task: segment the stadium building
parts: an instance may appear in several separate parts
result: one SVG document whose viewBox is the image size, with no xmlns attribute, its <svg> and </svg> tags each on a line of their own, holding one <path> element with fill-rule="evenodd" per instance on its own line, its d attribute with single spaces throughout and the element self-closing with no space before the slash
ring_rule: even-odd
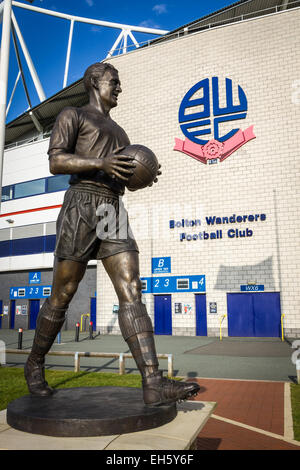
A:
<svg viewBox="0 0 300 470">
<path fill-rule="evenodd" d="M 281 337 L 283 328 L 286 337 L 300 337 L 299 291 L 297 283 L 299 272 L 299 135 L 300 85 L 299 36 L 300 2 L 284 0 L 249 0 L 239 2 L 184 26 L 133 51 L 106 59 L 118 69 L 123 91 L 111 115 L 126 131 L 132 143 L 139 143 L 153 149 L 162 166 L 162 174 L 152 187 L 135 192 L 126 192 L 123 201 L 129 213 L 131 226 L 140 250 L 140 273 L 143 286 L 143 300 L 153 321 L 156 335 L 214 336 L 219 335 L 243 337 Z M 55 224 L 68 182 L 68 176 L 49 174 L 47 150 L 51 131 L 57 114 L 66 106 L 82 106 L 88 101 L 81 79 L 7 124 L 0 226 L 0 302 L 2 328 L 34 328 L 39 307 L 51 291 Z M 86 274 L 70 306 L 65 328 L 71 329 L 83 314 L 90 314 L 96 330 L 103 334 L 120 334 L 117 318 L 118 302 L 111 283 L 100 262 L 91 261 Z"/>
</svg>

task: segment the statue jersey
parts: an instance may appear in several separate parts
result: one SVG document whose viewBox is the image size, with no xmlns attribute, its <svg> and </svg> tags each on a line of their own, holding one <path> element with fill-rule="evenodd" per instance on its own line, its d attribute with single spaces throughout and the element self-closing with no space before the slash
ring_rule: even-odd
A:
<svg viewBox="0 0 300 470">
<path fill-rule="evenodd" d="M 111 153 L 118 147 L 127 147 L 130 143 L 129 138 L 123 129 L 109 116 L 105 116 L 92 106 L 88 105 L 80 108 L 72 107 L 67 107 L 61 111 L 57 118 L 53 128 L 48 150 L 49 158 L 62 152 L 67 153 L 74 154 L 82 158 L 104 158 Z M 70 185 L 89 183 L 98 186 L 107 188 L 118 194 L 123 194 L 125 185 L 122 181 L 112 178 L 103 171 L 94 170 L 92 171 L 72 174 L 69 181 Z"/>
</svg>

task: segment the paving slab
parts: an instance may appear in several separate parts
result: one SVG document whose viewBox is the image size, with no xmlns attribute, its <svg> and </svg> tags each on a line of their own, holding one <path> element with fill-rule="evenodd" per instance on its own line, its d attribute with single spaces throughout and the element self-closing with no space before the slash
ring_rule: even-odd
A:
<svg viewBox="0 0 300 470">
<path fill-rule="evenodd" d="M 0 413 L 0 449 L 3 450 L 187 450 L 193 447 L 198 435 L 215 409 L 216 403 L 212 402 L 200 402 L 188 401 L 178 405 L 178 416 L 171 422 L 167 424 L 151 430 L 118 435 L 92 437 L 60 438 L 27 433 L 13 429 L 6 424 L 6 409 Z"/>
</svg>

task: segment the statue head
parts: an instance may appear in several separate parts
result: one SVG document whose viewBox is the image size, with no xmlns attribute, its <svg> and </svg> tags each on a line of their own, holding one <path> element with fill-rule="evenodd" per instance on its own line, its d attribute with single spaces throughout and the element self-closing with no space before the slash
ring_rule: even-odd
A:
<svg viewBox="0 0 300 470">
<path fill-rule="evenodd" d="M 90 96 L 95 93 L 98 94 L 102 102 L 104 103 L 110 108 L 117 106 L 117 102 L 118 94 L 122 91 L 120 85 L 118 70 L 112 65 L 108 63 L 103 63 L 100 62 L 93 64 L 87 68 L 84 74 L 83 80 L 84 86 L 86 90 Z"/>
</svg>

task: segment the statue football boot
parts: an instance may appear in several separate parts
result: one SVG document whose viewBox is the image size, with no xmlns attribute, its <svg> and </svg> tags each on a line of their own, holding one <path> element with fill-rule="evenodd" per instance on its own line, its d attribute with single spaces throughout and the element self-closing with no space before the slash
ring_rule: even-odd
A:
<svg viewBox="0 0 300 470">
<path fill-rule="evenodd" d="M 128 303 L 120 305 L 119 316 L 119 323 L 122 334 L 129 347 L 137 366 L 140 371 L 142 376 L 143 398 L 146 405 L 153 406 L 157 406 L 169 404 L 182 401 L 197 395 L 200 389 L 198 383 L 176 381 L 163 377 L 162 372 L 158 370 L 158 362 L 154 340 L 152 323 L 144 304 L 140 302 Z"/>
<path fill-rule="evenodd" d="M 53 389 L 50 387 L 45 379 L 45 370 L 44 368 L 45 356 L 50 349 L 65 320 L 65 313 L 67 309 L 53 308 L 47 298 L 40 310 L 37 321 L 34 339 L 31 351 L 24 368 L 24 373 L 29 391 L 32 395 L 41 396 L 48 396 L 53 393 Z"/>
</svg>

